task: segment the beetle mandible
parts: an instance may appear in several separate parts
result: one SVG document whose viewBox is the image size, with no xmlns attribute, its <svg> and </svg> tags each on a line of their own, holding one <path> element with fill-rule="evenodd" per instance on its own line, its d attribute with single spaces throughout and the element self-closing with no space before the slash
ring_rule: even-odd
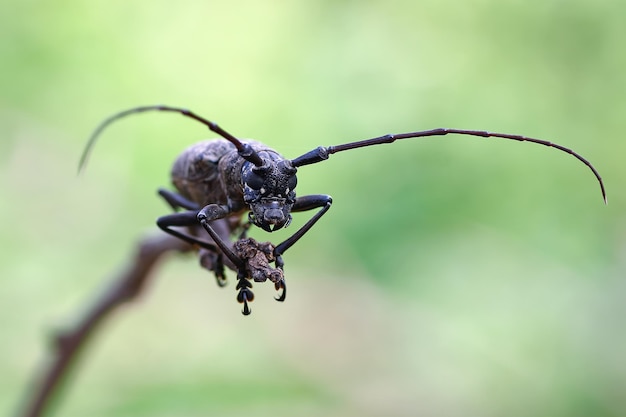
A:
<svg viewBox="0 0 626 417">
<path fill-rule="evenodd" d="M 442 128 L 399 134 L 390 134 L 334 146 L 318 147 L 294 159 L 286 159 L 274 150 L 259 142 L 238 139 L 214 123 L 184 108 L 161 105 L 153 105 L 132 108 L 115 114 L 104 120 L 91 135 L 79 162 L 79 173 L 84 168 L 91 150 L 102 131 L 113 122 L 129 115 L 151 111 L 175 112 L 200 122 L 223 138 L 203 141 L 189 147 L 174 162 L 171 174 L 176 193 L 165 189 L 159 189 L 159 193 L 175 211 L 184 210 L 157 218 L 157 225 L 164 231 L 199 248 L 200 263 L 206 268 L 213 271 L 220 286 L 225 285 L 224 264 L 237 272 L 237 299 L 243 306 L 243 315 L 251 314 L 248 302 L 254 300 L 250 280 L 259 281 L 271 280 L 279 292 L 278 301 L 284 301 L 286 296 L 282 255 L 313 227 L 316 222 L 331 208 L 332 198 L 328 195 L 309 195 L 296 197 L 295 189 L 297 184 L 296 173 L 299 167 L 324 161 L 335 153 L 368 146 L 391 143 L 396 140 L 453 134 L 498 138 L 535 143 L 569 153 L 587 166 L 595 176 L 600 186 L 603 199 L 606 204 L 606 192 L 601 176 L 591 163 L 573 150 L 551 142 L 519 135 L 495 133 L 484 131 Z M 316 213 L 292 235 L 276 246 L 269 243 L 259 243 L 244 237 L 251 223 L 269 233 L 288 226 L 292 218 L 291 213 L 318 209 Z M 234 243 L 230 239 L 239 229 L 241 234 Z M 242 225 L 241 218 L 247 212 L 249 221 Z M 202 235 L 204 229 L 210 238 Z"/>
</svg>

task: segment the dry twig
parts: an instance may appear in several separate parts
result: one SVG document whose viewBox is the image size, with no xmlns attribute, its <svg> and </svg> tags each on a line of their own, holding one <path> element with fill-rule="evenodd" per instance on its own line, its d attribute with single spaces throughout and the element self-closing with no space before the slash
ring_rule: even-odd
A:
<svg viewBox="0 0 626 417">
<path fill-rule="evenodd" d="M 54 336 L 54 349 L 53 356 L 40 370 L 25 400 L 23 408 L 18 414 L 19 417 L 41 417 L 48 408 L 54 396 L 58 391 L 71 367 L 76 361 L 82 348 L 107 317 L 120 306 L 135 299 L 144 289 L 151 272 L 161 257 L 170 252 L 185 252 L 192 249 L 190 245 L 172 236 L 164 234 L 159 234 L 154 236 L 150 236 L 139 242 L 136 252 L 129 265 L 120 272 L 118 277 L 108 289 L 97 299 L 93 305 L 73 327 L 63 330 Z"/>
<path fill-rule="evenodd" d="M 133 301 L 145 288 L 150 274 L 160 259 L 169 252 L 187 252 L 193 250 L 192 246 L 173 236 L 165 234 L 159 234 L 145 238 L 139 242 L 136 252 L 128 266 L 121 271 L 113 283 L 94 303 L 79 321 L 72 327 L 61 331 L 53 337 L 54 352 L 51 358 L 39 371 L 22 409 L 17 417 L 38 417 L 43 416 L 72 366 L 76 361 L 89 338 L 96 332 L 102 322 L 124 303 Z M 243 238 L 233 243 L 233 250 L 244 261 L 247 275 L 256 281 L 264 281 L 268 279 L 276 284 L 281 282 L 283 274 L 281 269 L 273 267 L 269 264 L 275 261 L 274 246 L 269 242 L 260 243 L 251 238 Z M 214 272 L 219 271 L 215 263 L 217 258 L 207 250 L 200 250 L 199 255 L 201 265 Z M 216 227 L 228 240 L 231 230 L 224 222 L 215 222 Z M 225 267 L 235 268 L 227 261 Z M 253 300 L 251 291 L 249 300 Z M 245 284 L 246 288 L 252 285 Z"/>
</svg>

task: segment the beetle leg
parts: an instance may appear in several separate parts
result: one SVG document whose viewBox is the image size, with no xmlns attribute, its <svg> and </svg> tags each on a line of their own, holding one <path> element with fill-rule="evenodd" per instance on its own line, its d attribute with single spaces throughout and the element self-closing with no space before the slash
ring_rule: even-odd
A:
<svg viewBox="0 0 626 417">
<path fill-rule="evenodd" d="M 218 247 L 213 243 L 207 242 L 189 234 L 173 228 L 171 227 L 186 227 L 197 226 L 198 222 L 197 217 L 197 211 L 183 211 L 185 212 L 176 213 L 159 217 L 156 222 L 159 228 L 172 235 L 193 245 L 197 245 L 202 248 L 215 252 L 217 252 Z"/>
<path fill-rule="evenodd" d="M 221 254 L 216 254 L 215 265 L 214 270 L 216 278 L 217 283 L 219 287 L 224 287 L 226 284 L 226 280 L 224 268 L 223 257 Z"/>
<path fill-rule="evenodd" d="M 208 270 L 213 271 L 216 279 L 216 281 L 219 287 L 224 287 L 227 283 L 224 267 L 223 258 L 221 254 L 214 251 L 207 250 L 202 248 L 199 253 L 200 265 L 204 268 Z"/>
<path fill-rule="evenodd" d="M 317 208 L 322 208 L 312 217 L 298 230 L 290 237 L 278 245 L 276 247 L 274 253 L 277 259 L 288 249 L 294 244 L 306 233 L 310 230 L 313 226 L 328 210 L 331 206 L 332 202 L 332 198 L 327 195 L 309 195 L 297 198 L 292 208 L 292 212 L 308 211 Z"/>
<path fill-rule="evenodd" d="M 163 216 L 157 219 L 157 224 L 163 231 L 191 244 L 196 245 L 206 252 L 200 254 L 200 264 L 214 273 L 219 286 L 222 287 L 226 284 L 226 280 L 224 272 L 224 265 L 222 256 L 218 249 L 219 245 L 202 240 L 195 236 L 173 228 L 174 227 L 198 227 L 198 211 L 186 211 L 182 212 Z"/>
<path fill-rule="evenodd" d="M 177 193 L 167 190 L 168 189 L 159 188 L 158 193 L 172 208 L 174 211 L 178 211 L 179 208 L 183 208 L 187 210 L 200 210 L 201 206 L 194 202 L 184 197 Z"/>
<path fill-rule="evenodd" d="M 232 251 L 232 250 L 217 233 L 210 224 L 211 221 L 221 219 L 231 214 L 230 209 L 225 205 L 211 204 L 206 206 L 197 213 L 197 219 L 203 227 L 206 230 L 225 256 L 240 270 L 245 269 L 245 265 L 242 259 Z"/>
<path fill-rule="evenodd" d="M 238 290 L 237 299 L 238 302 L 244 305 L 242 312 L 244 315 L 248 315 L 252 312 L 248 305 L 248 301 L 251 302 L 254 300 L 254 295 L 251 289 L 252 285 L 247 276 L 244 270 L 239 270 L 237 278 L 238 282 L 236 288 Z"/>
<path fill-rule="evenodd" d="M 300 239 L 304 234 L 310 230 L 313 226 L 328 210 L 332 203 L 332 198 L 327 195 L 310 195 L 297 198 L 291 210 L 293 212 L 305 211 L 321 207 L 321 209 L 298 230 L 290 237 L 275 247 L 274 252 L 276 267 L 282 271 L 284 267 L 284 262 L 282 258 L 282 254 Z M 275 299 L 280 302 L 286 300 L 286 283 L 284 277 L 275 283 L 276 290 L 281 292 Z"/>
<path fill-rule="evenodd" d="M 277 301 L 281 302 L 285 301 L 286 297 L 286 282 L 284 278 L 279 281 L 275 283 L 275 289 L 280 292 L 278 296 L 273 298 Z"/>
<path fill-rule="evenodd" d="M 284 273 L 282 278 L 274 284 L 276 291 L 280 291 L 279 295 L 274 300 L 281 302 L 285 301 L 286 297 L 286 282 L 284 278 Z M 275 263 L 276 267 L 283 271 L 284 263 L 281 255 L 276 257 Z"/>
</svg>

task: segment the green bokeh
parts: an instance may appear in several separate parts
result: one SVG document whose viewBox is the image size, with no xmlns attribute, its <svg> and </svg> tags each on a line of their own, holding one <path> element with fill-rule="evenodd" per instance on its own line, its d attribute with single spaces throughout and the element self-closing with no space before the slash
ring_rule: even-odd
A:
<svg viewBox="0 0 626 417">
<path fill-rule="evenodd" d="M 346 416 L 620 416 L 626 414 L 625 251 L 623 119 L 626 112 L 626 4 L 618 1 L 433 1 L 235 2 L 53 2 L 8 0 L 0 12 L 0 179 L 2 187 L 0 250 L 0 415 L 13 412 L 47 352 L 46 337 L 80 313 L 123 263 L 134 243 L 168 207 L 155 196 L 155 188 L 168 184 L 169 164 L 185 146 L 208 136 L 202 127 L 176 115 L 141 115 L 112 126 L 99 141 L 85 175 L 76 177 L 77 160 L 91 130 L 108 114 L 137 105 L 162 103 L 189 107 L 242 138 L 254 137 L 292 158 L 318 146 L 441 126 L 517 133 L 553 141 L 580 152 L 598 167 L 607 185 L 610 205 L 604 206 L 590 170 L 570 156 L 538 145 L 467 137 L 439 137 L 406 141 L 334 155 L 329 161 L 300 169 L 298 193 L 330 193 L 335 203 L 327 216 L 286 257 L 290 294 L 285 304 L 273 303 L 270 285 L 257 285 L 252 317 L 242 318 L 232 285 L 220 290 L 192 257 L 166 262 L 142 300 L 117 314 L 94 342 L 55 412 L 63 416 L 329 415 Z M 286 235 L 254 234 L 277 242 Z"/>
</svg>

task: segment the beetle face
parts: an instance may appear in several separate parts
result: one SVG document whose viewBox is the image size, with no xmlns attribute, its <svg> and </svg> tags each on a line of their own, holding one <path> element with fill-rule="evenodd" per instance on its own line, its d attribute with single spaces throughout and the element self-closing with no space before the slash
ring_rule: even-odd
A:
<svg viewBox="0 0 626 417">
<path fill-rule="evenodd" d="M 270 232 L 281 229 L 289 224 L 292 217 L 290 213 L 291 204 L 286 204 L 286 199 L 262 198 L 259 202 L 251 204 L 251 211 L 249 214 L 249 218 L 256 226 L 260 227 L 266 231 Z"/>
<path fill-rule="evenodd" d="M 251 164 L 245 165 L 242 172 L 242 178 L 245 203 L 249 205 L 250 209 L 249 218 L 252 223 L 266 231 L 271 232 L 288 226 L 292 218 L 290 213 L 296 197 L 295 190 L 297 183 L 296 170 L 288 160 L 265 160 L 263 166 L 257 167 Z"/>
</svg>

